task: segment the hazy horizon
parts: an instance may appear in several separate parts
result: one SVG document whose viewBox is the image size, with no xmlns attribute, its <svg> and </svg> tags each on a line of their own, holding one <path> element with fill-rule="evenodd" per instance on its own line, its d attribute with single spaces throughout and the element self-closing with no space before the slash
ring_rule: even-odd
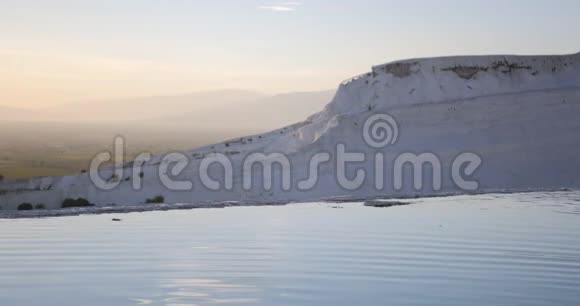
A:
<svg viewBox="0 0 580 306">
<path fill-rule="evenodd" d="M 343 80 L 367 71 L 374 65 L 398 59 L 452 55 L 503 54 L 560 54 L 580 52 L 580 42 L 570 40 L 580 35 L 580 21 L 577 17 L 580 5 L 578 1 L 446 1 L 442 2 L 420 1 L 407 2 L 370 0 L 364 1 L 253 1 L 180 1 L 162 2 L 149 0 L 74 2 L 60 0 L 48 2 L 0 0 L 0 25 L 4 29 L 0 43 L 0 105 L 30 109 L 86 101 L 98 101 L 153 96 L 171 96 L 194 92 L 234 88 L 272 94 L 288 92 L 315 91 L 335 88 Z"/>
<path fill-rule="evenodd" d="M 146 97 L 121 100 L 102 101 L 98 103 L 77 103 L 46 107 L 40 110 L 12 109 L 0 106 L 0 176 L 12 179 L 42 176 L 75 174 L 88 167 L 89 160 L 98 152 L 109 149 L 115 136 L 122 135 L 128 143 L 128 157 L 143 151 L 161 154 L 174 150 L 190 150 L 200 146 L 267 131 L 304 120 L 309 116 L 322 110 L 335 94 L 333 90 L 316 92 L 289 93 L 278 95 L 270 95 L 241 91 L 218 91 L 200 92 L 179 96 Z"/>
<path fill-rule="evenodd" d="M 580 52 L 580 42 L 573 38 L 580 36 L 580 2 L 571 0 L 547 1 L 421 1 L 340 0 L 336 1 L 218 0 L 212 1 L 190 0 L 171 1 L 139 0 L 66 1 L 0 0 L 0 25 L 4 30 L 0 38 L 0 175 L 11 178 L 78 173 L 94 154 L 110 146 L 115 135 L 124 135 L 131 146 L 130 151 L 146 150 L 161 153 L 174 149 L 191 149 L 203 145 L 270 130 L 301 121 L 325 107 L 342 81 L 370 71 L 372 66 L 400 59 L 461 55 L 512 54 L 562 54 Z"/>
</svg>

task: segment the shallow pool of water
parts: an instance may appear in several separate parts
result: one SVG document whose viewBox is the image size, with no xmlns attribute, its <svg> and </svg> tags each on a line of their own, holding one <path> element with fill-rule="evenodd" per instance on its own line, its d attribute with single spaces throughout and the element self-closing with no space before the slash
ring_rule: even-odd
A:
<svg viewBox="0 0 580 306">
<path fill-rule="evenodd" d="M 501 195 L 464 196 L 420 200 L 412 205 L 387 208 L 364 207 L 361 203 L 343 204 L 314 203 L 272 207 L 249 207 L 34 219 L 0 220 L 0 306 L 133 305 L 479 305 L 580 305 L 580 193 L 560 192 Z"/>
</svg>

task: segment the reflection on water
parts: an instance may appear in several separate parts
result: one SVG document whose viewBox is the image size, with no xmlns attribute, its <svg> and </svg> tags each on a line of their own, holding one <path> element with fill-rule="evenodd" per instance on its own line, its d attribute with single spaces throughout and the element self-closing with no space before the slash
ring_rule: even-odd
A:
<svg viewBox="0 0 580 306">
<path fill-rule="evenodd" d="M 578 305 L 580 296 L 580 192 L 463 196 L 420 200 L 414 205 L 386 208 L 364 207 L 361 203 L 341 204 L 342 209 L 333 209 L 335 204 L 314 203 L 276 207 L 256 207 L 128 214 L 121 216 L 124 222 L 112 222 L 113 215 L 86 216 L 28 220 L 0 220 L 0 305 L 59 305 L 216 305 Z"/>
</svg>

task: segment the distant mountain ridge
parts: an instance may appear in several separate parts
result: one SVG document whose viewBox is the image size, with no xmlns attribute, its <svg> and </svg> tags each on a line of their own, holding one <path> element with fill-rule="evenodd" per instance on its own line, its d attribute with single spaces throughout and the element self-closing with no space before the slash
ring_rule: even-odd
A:
<svg viewBox="0 0 580 306">
<path fill-rule="evenodd" d="M 232 121 L 248 119 L 264 127 L 282 125 L 302 120 L 311 113 L 321 110 L 331 99 L 335 91 L 303 92 L 268 95 L 256 92 L 239 90 L 222 90 L 216 91 L 199 92 L 183 95 L 145 97 L 139 98 L 104 101 L 82 102 L 55 106 L 35 111 L 5 106 L 0 106 L 0 120 L 7 121 L 33 122 L 37 121 L 56 122 L 85 122 L 143 121 L 158 124 L 166 123 L 170 124 L 179 123 L 202 127 L 202 122 L 221 120 L 228 120 Z"/>
<path fill-rule="evenodd" d="M 45 120 L 47 115 L 42 112 L 35 111 L 22 108 L 18 108 L 7 106 L 0 106 L 0 120 L 5 121 L 34 121 Z"/>
</svg>

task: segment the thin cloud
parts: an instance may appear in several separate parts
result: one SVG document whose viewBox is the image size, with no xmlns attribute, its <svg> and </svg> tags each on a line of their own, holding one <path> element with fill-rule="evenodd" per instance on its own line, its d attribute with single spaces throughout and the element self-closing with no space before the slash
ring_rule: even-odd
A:
<svg viewBox="0 0 580 306">
<path fill-rule="evenodd" d="M 295 11 L 296 9 L 292 7 L 284 6 L 259 6 L 258 9 L 263 10 L 268 10 L 272 11 L 281 12 Z"/>
<path fill-rule="evenodd" d="M 285 2 L 276 5 L 266 6 L 259 6 L 258 9 L 263 10 L 267 10 L 277 12 L 287 12 L 296 11 L 298 6 L 302 5 L 302 3 L 300 2 Z"/>
</svg>

